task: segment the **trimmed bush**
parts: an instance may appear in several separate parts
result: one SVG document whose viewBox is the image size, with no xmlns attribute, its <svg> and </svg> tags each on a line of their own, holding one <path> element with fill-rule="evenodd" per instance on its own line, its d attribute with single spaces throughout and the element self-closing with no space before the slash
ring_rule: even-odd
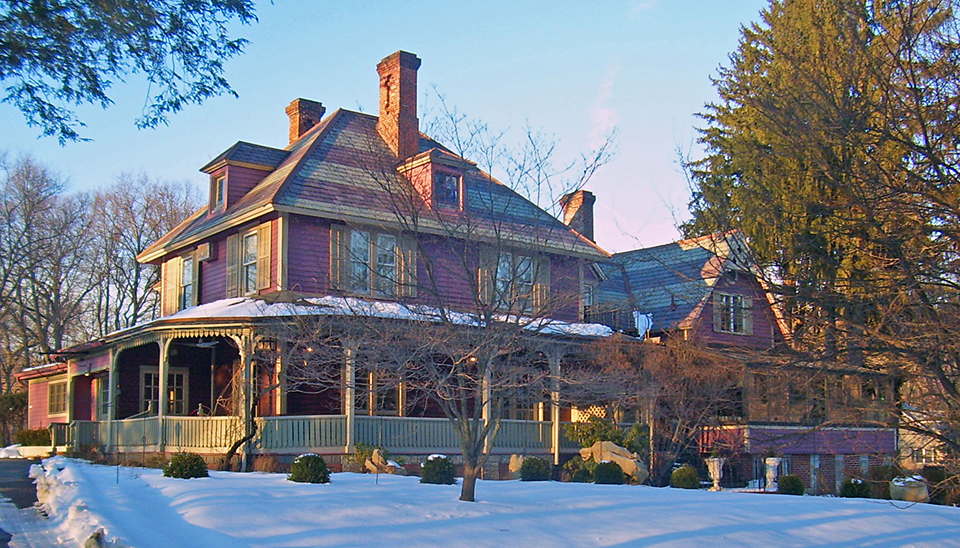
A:
<svg viewBox="0 0 960 548">
<path fill-rule="evenodd" d="M 523 461 L 520 471 L 521 475 L 521 481 L 546 481 L 550 480 L 551 474 L 551 464 L 545 459 L 537 457 L 526 457 Z"/>
<path fill-rule="evenodd" d="M 845 498 L 871 498 L 872 490 L 870 485 L 862 480 L 855 478 L 848 478 L 842 483 L 839 496 Z"/>
<path fill-rule="evenodd" d="M 439 455 L 432 455 L 422 464 L 422 473 L 420 483 L 449 485 L 455 483 L 455 467 L 451 459 L 445 456 Z"/>
<path fill-rule="evenodd" d="M 51 445 L 50 430 L 46 428 L 40 428 L 31 430 L 26 429 L 18 431 L 15 435 L 15 442 L 24 446 L 41 446 L 48 447 Z"/>
<path fill-rule="evenodd" d="M 890 496 L 889 483 L 892 479 L 901 475 L 901 471 L 893 466 L 884 465 L 869 468 L 868 476 L 869 482 L 872 487 L 872 498 L 889 500 Z"/>
<path fill-rule="evenodd" d="M 268 454 L 255 456 L 253 463 L 253 470 L 257 472 L 272 473 L 280 472 L 280 465 L 279 460 L 276 455 Z"/>
<path fill-rule="evenodd" d="M 320 455 L 310 453 L 300 455 L 293 460 L 288 478 L 289 481 L 304 483 L 330 483 L 330 473 L 324 460 Z"/>
<path fill-rule="evenodd" d="M 594 483 L 599 484 L 608 484 L 617 485 L 625 483 L 625 476 L 620 466 L 614 462 L 602 462 L 596 465 L 594 472 Z"/>
<path fill-rule="evenodd" d="M 672 472 L 670 480 L 670 486 L 675 488 L 690 489 L 700 489 L 700 479 L 697 470 L 691 465 L 685 464 Z"/>
<path fill-rule="evenodd" d="M 163 475 L 166 477 L 185 479 L 208 477 L 208 472 L 206 463 L 202 457 L 194 453 L 178 453 L 173 455 L 169 462 L 163 468 Z"/>
<path fill-rule="evenodd" d="M 805 491 L 805 487 L 801 478 L 795 474 L 786 474 L 788 475 L 781 476 L 778 481 L 778 494 L 797 495 L 803 495 Z"/>
</svg>

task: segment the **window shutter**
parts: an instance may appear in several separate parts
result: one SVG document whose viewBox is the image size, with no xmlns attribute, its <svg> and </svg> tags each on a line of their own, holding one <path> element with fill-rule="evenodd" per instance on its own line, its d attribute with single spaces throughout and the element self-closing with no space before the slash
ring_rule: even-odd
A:
<svg viewBox="0 0 960 548">
<path fill-rule="evenodd" d="M 239 257 L 240 235 L 235 234 L 228 237 L 226 241 L 226 297 L 230 298 L 239 296 Z"/>
<path fill-rule="evenodd" d="M 174 257 L 163 263 L 162 275 L 163 281 L 162 289 L 163 293 L 163 316 L 175 314 L 179 309 L 179 297 L 181 265 L 181 257 Z"/>
<path fill-rule="evenodd" d="M 494 297 L 494 277 L 497 269 L 498 255 L 494 248 L 482 247 L 480 251 L 480 255 L 478 273 L 478 281 L 479 299 L 482 304 L 487 305 L 492 304 Z"/>
<path fill-rule="evenodd" d="M 411 236 L 402 236 L 399 238 L 398 257 L 398 266 L 399 270 L 398 278 L 400 285 L 398 293 L 401 297 L 417 297 L 417 243 L 415 238 Z"/>
<path fill-rule="evenodd" d="M 754 331 L 753 326 L 753 315 L 752 298 L 743 297 L 743 327 L 745 335 L 753 335 Z"/>
<path fill-rule="evenodd" d="M 258 227 L 257 275 L 257 289 L 268 289 L 271 285 L 271 253 L 272 247 L 271 222 L 269 221 L 262 224 Z"/>
<path fill-rule="evenodd" d="M 536 276 L 534 288 L 534 307 L 535 313 L 544 314 L 552 312 L 547 310 L 549 303 L 551 279 L 550 266 L 550 261 L 549 257 L 542 257 L 536 260 L 536 269 L 535 274 Z"/>
<path fill-rule="evenodd" d="M 721 325 L 722 299 L 719 293 L 714 292 L 712 295 L 713 307 L 713 332 L 722 332 Z"/>
<path fill-rule="evenodd" d="M 347 254 L 345 248 L 348 232 L 345 226 L 339 225 L 331 225 L 330 234 L 330 268 L 329 275 L 330 285 L 332 289 L 342 289 L 346 278 L 344 275 Z"/>
</svg>

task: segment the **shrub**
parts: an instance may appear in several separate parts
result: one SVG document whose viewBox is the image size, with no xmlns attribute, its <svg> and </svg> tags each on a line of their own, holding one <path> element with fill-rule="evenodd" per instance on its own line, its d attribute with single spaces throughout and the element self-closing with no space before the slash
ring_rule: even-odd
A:
<svg viewBox="0 0 960 548">
<path fill-rule="evenodd" d="M 565 434 L 568 439 L 575 441 L 583 448 L 590 447 L 597 441 L 610 441 L 631 451 L 640 454 L 645 454 L 649 447 L 647 429 L 641 425 L 636 424 L 626 431 L 622 430 L 612 421 L 591 416 L 587 422 L 570 424 L 565 427 Z"/>
<path fill-rule="evenodd" d="M 890 480 L 900 475 L 900 471 L 893 466 L 877 466 L 870 468 L 868 475 L 872 489 L 872 498 L 883 499 L 890 499 L 889 484 Z"/>
<path fill-rule="evenodd" d="M 870 485 L 862 480 L 855 478 L 848 478 L 842 483 L 839 496 L 845 498 L 870 498 L 872 494 L 872 489 Z"/>
<path fill-rule="evenodd" d="M 545 459 L 537 457 L 528 457 L 523 460 L 520 471 L 521 475 L 521 481 L 546 481 L 550 480 L 551 474 L 551 464 Z"/>
<path fill-rule="evenodd" d="M 450 485 L 455 483 L 455 467 L 451 459 L 445 456 L 439 455 L 431 455 L 422 465 L 421 483 Z"/>
<path fill-rule="evenodd" d="M 184 479 L 208 477 L 208 472 L 206 463 L 202 457 L 194 453 L 178 453 L 173 455 L 169 462 L 163 468 L 163 475 L 166 477 Z"/>
<path fill-rule="evenodd" d="M 18 431 L 15 436 L 16 443 L 25 446 L 42 446 L 49 447 L 51 444 L 50 431 L 46 428 L 39 428 L 31 430 L 26 429 Z"/>
<path fill-rule="evenodd" d="M 593 472 L 598 464 L 592 460 L 584 461 L 580 456 L 576 456 L 565 462 L 563 467 L 569 474 L 570 481 L 581 483 L 589 483 L 593 482 Z"/>
<path fill-rule="evenodd" d="M 289 481 L 304 483 L 330 483 L 330 473 L 324 460 L 320 455 L 310 453 L 300 455 L 293 460 L 288 478 Z"/>
<path fill-rule="evenodd" d="M 697 470 L 691 465 L 685 464 L 672 472 L 670 480 L 670 486 L 675 488 L 690 489 L 700 489 L 700 479 Z"/>
<path fill-rule="evenodd" d="M 594 471 L 594 483 L 599 484 L 610 484 L 617 485 L 625 483 L 625 476 L 620 466 L 614 462 L 601 462 L 596 467 Z"/>
<path fill-rule="evenodd" d="M 795 474 L 786 474 L 788 475 L 781 476 L 778 481 L 778 494 L 797 495 L 803 495 L 805 491 L 805 487 L 801 478 Z"/>
</svg>

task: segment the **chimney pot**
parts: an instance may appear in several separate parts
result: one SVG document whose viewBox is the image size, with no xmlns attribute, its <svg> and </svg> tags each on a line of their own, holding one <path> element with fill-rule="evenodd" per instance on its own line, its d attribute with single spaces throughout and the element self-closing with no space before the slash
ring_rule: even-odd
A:
<svg viewBox="0 0 960 548">
<path fill-rule="evenodd" d="M 377 66 L 380 82 L 378 132 L 397 157 L 402 160 L 419 153 L 419 124 L 417 116 L 417 72 L 422 61 L 414 54 L 403 51 L 398 51 L 383 59 Z"/>
<path fill-rule="evenodd" d="M 298 140 L 308 131 L 320 122 L 325 112 L 325 109 L 320 102 L 299 98 L 290 103 L 285 110 L 289 118 L 289 143 L 291 144 Z"/>
<path fill-rule="evenodd" d="M 596 198 L 591 192 L 583 190 L 580 190 L 564 195 L 560 200 L 564 216 L 563 223 L 576 231 L 594 243 L 594 217 L 593 208 Z"/>
</svg>

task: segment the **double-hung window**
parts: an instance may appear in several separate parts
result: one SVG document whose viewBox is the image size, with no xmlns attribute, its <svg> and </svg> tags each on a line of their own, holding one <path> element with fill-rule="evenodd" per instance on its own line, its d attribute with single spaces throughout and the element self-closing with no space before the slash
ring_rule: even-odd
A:
<svg viewBox="0 0 960 548">
<path fill-rule="evenodd" d="M 242 245 L 241 272 L 241 288 L 244 294 L 250 294 L 257 291 L 258 250 L 259 246 L 258 237 L 258 233 L 255 231 L 243 236 Z"/>
<path fill-rule="evenodd" d="M 460 208 L 460 176 L 455 174 L 443 172 L 439 172 L 434 175 L 433 199 L 436 205 L 444 207 L 456 208 Z"/>
<path fill-rule="evenodd" d="M 195 260 L 192 254 L 181 258 L 181 267 L 179 301 L 179 309 L 183 309 L 195 305 L 195 281 L 194 277 L 195 271 Z"/>
<path fill-rule="evenodd" d="M 397 296 L 415 296 L 415 243 L 411 240 L 399 237 L 393 234 L 336 226 L 331 229 L 331 284 L 334 288 L 357 294 L 392 297 Z"/>
<path fill-rule="evenodd" d="M 171 368 L 167 378 L 167 406 L 166 413 L 173 415 L 187 415 L 189 402 L 188 395 L 188 373 L 186 369 L 180 368 Z M 159 408 L 160 382 L 159 367 L 141 367 L 141 385 L 140 412 L 150 411 L 156 413 Z"/>
<path fill-rule="evenodd" d="M 489 251 L 481 258 L 480 281 L 481 300 L 499 309 L 516 313 L 531 313 L 536 308 L 543 308 L 549 289 L 549 260 L 545 258 L 537 258 L 523 253 L 502 251 L 495 254 Z"/>
<path fill-rule="evenodd" d="M 714 293 L 714 331 L 733 334 L 748 335 L 753 333 L 751 310 L 752 306 L 752 300 L 740 294 Z"/>
<path fill-rule="evenodd" d="M 53 382 L 48 385 L 48 415 L 54 415 L 65 414 L 67 411 L 67 382 Z"/>
</svg>

